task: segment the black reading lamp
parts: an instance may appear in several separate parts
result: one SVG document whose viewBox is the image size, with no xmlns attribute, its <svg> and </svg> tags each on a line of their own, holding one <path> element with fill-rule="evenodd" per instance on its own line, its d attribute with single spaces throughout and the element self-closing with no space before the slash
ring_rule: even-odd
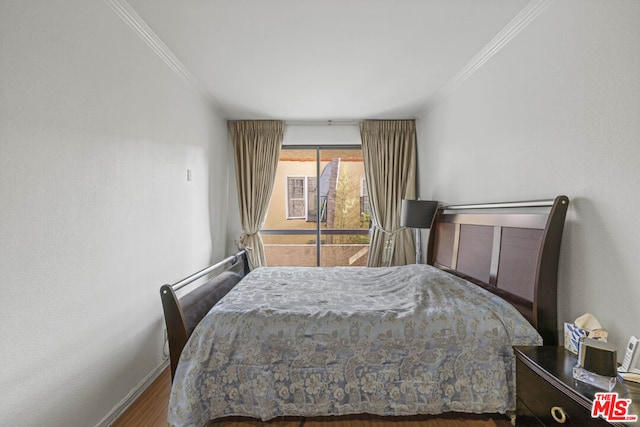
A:
<svg viewBox="0 0 640 427">
<path fill-rule="evenodd" d="M 420 263 L 421 242 L 419 229 L 429 229 L 438 206 L 438 201 L 418 200 L 414 200 L 402 199 L 401 227 L 409 227 L 415 229 L 416 250 L 416 264 Z"/>
</svg>

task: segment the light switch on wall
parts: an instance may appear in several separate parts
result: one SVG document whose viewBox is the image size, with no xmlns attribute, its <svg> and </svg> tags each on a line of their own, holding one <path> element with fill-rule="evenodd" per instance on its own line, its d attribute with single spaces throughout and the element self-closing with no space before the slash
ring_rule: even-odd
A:
<svg viewBox="0 0 640 427">
<path fill-rule="evenodd" d="M 187 181 L 192 181 L 192 173 L 191 169 L 187 169 Z"/>
</svg>

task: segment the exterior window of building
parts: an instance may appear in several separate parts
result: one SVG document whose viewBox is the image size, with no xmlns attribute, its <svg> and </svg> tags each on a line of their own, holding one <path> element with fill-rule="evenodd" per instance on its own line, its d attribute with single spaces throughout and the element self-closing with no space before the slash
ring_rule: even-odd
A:
<svg viewBox="0 0 640 427">
<path fill-rule="evenodd" d="M 360 211 L 361 215 L 368 214 L 370 213 L 370 208 L 368 192 L 366 179 L 363 176 L 360 183 Z"/>
<path fill-rule="evenodd" d="M 287 177 L 287 189 L 286 193 L 287 215 L 287 219 L 303 219 L 309 221 L 316 221 L 317 215 L 317 181 L 316 177 L 304 176 L 306 177 Z"/>
<path fill-rule="evenodd" d="M 306 177 L 287 177 L 287 219 L 306 219 L 306 198 L 305 200 Z"/>
<path fill-rule="evenodd" d="M 317 221 L 317 181 L 316 177 L 307 177 L 307 210 L 306 221 Z"/>
</svg>

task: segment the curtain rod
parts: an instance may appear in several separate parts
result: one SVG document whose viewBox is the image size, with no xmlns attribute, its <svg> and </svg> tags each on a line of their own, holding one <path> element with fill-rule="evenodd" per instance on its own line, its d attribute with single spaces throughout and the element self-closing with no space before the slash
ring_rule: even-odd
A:
<svg viewBox="0 0 640 427">
<path fill-rule="evenodd" d="M 410 118 L 392 119 L 367 119 L 335 120 L 286 120 L 285 124 L 289 125 L 312 126 L 319 126 L 324 125 L 328 126 L 341 125 L 359 125 L 361 122 L 366 121 L 394 120 L 416 120 L 415 116 Z"/>
<path fill-rule="evenodd" d="M 319 126 L 352 125 L 358 125 L 362 121 L 356 120 L 338 120 L 308 121 L 304 121 L 288 120 L 284 122 L 288 125 L 305 126 Z"/>
</svg>

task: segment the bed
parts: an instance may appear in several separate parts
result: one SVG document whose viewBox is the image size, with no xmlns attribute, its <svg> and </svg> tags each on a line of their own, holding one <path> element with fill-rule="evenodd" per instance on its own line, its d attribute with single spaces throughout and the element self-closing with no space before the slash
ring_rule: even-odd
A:
<svg viewBox="0 0 640 427">
<path fill-rule="evenodd" d="M 313 268 L 263 267 L 248 273 L 246 255 L 243 251 L 172 285 L 160 288 L 168 334 L 173 382 L 168 417 L 170 426 L 201 426 L 213 419 L 231 416 L 244 416 L 266 420 L 278 417 L 368 414 L 391 416 L 453 412 L 466 413 L 507 413 L 515 409 L 515 362 L 512 345 L 557 344 L 557 274 L 560 245 L 568 201 L 564 195 L 544 201 L 440 207 L 433 219 L 427 250 L 427 265 L 370 268 L 358 267 Z M 204 283 L 185 295 L 177 296 L 187 286 L 205 276 Z"/>
</svg>

